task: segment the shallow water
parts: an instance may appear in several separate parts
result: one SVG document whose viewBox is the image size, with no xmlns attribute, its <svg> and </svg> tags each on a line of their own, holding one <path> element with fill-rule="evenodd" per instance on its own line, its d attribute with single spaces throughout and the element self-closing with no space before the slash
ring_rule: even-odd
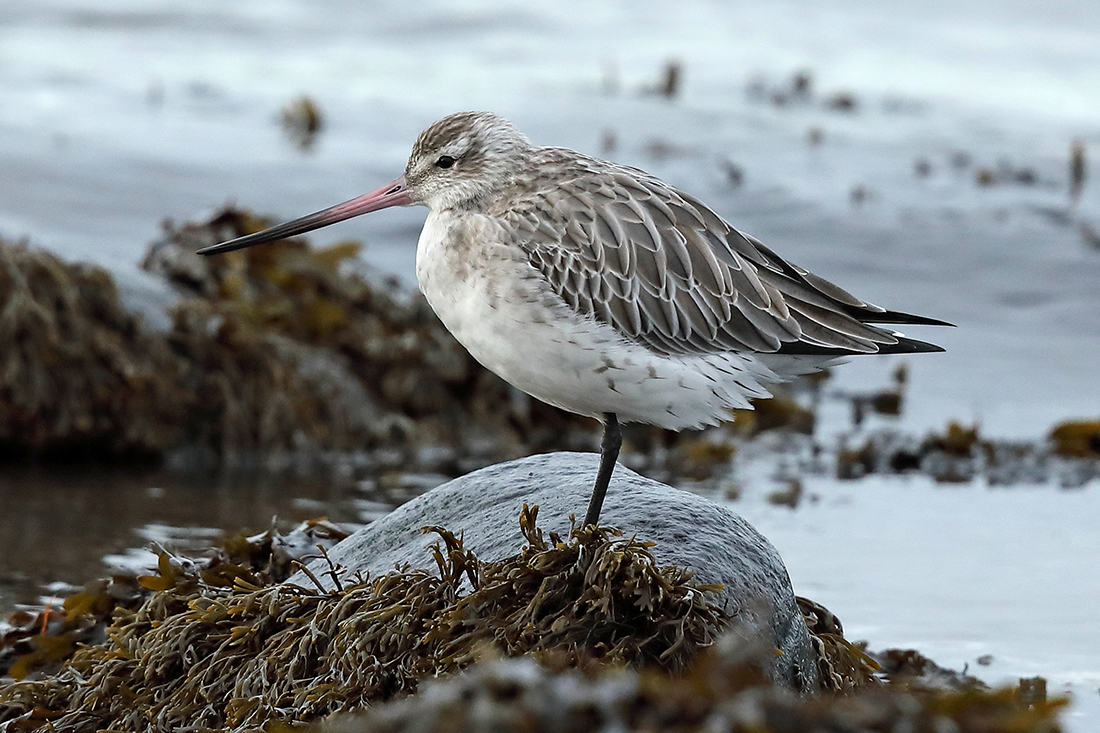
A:
<svg viewBox="0 0 1100 733">
<path fill-rule="evenodd" d="M 828 477 L 811 477 L 802 482 L 808 499 L 793 511 L 767 504 L 757 489 L 732 506 L 773 542 L 786 562 L 796 592 L 824 604 L 843 621 L 847 638 L 868 640 L 873 648 L 914 648 L 951 669 L 964 669 L 992 684 L 1014 684 L 1019 677 L 1045 676 L 1050 694 L 1072 694 L 1076 704 L 1067 719 L 1070 730 L 1091 731 L 1100 717 L 1100 637 L 1093 609 L 1100 601 L 1095 569 L 1100 561 L 1100 533 L 1096 533 L 1095 518 L 1100 515 L 1100 483 L 1094 481 L 1084 489 L 1062 491 L 1050 485 L 992 489 L 980 482 L 964 485 L 937 485 L 926 477 L 876 478 L 844 483 Z"/>
<path fill-rule="evenodd" d="M 193 219 L 229 200 L 287 218 L 351 197 L 398 175 L 415 134 L 431 120 L 457 109 L 488 108 L 511 117 L 535 142 L 568 146 L 646 168 L 695 194 L 785 256 L 877 303 L 955 321 L 960 327 L 911 333 L 945 345 L 949 353 L 909 359 L 911 382 L 901 428 L 917 433 L 955 419 L 981 422 L 985 434 L 1038 439 L 1059 419 L 1100 415 L 1100 250 L 1088 247 L 1079 227 L 1100 228 L 1100 4 L 1091 1 L 995 3 L 991 0 L 874 2 L 666 3 L 442 3 L 258 2 L 0 2 L 0 234 L 108 266 L 120 277 L 130 301 L 154 314 L 170 293 L 135 268 L 163 218 Z M 952 667 L 992 653 L 991 676 L 1042 673 L 1096 697 L 1100 652 L 1088 642 L 1096 600 L 1096 482 L 1081 492 L 933 488 L 920 482 L 809 481 L 822 502 L 790 512 L 748 498 L 737 506 L 773 540 L 787 559 L 796 589 L 825 603 L 875 647 L 909 643 Z M 0 605 L 7 587 L 25 593 L 40 580 L 82 581 L 99 560 L 175 528 L 263 528 L 273 513 L 289 520 L 322 514 L 350 520 L 363 497 L 318 481 L 220 481 L 90 471 L 75 476 L 4 471 L 0 481 Z M 413 246 L 423 211 L 390 211 L 320 232 L 315 241 L 365 238 L 368 261 L 411 282 Z M 278 126 L 278 109 L 303 92 L 318 101 L 327 123 L 312 153 L 289 145 Z M 815 101 L 778 106 L 749 94 L 754 83 L 778 89 L 800 68 L 813 71 Z M 862 359 L 836 371 L 837 388 L 886 384 L 897 359 Z M 1076 203 L 1067 190 L 1068 150 L 1073 138 L 1088 144 L 1092 175 Z M 675 101 L 642 95 L 670 56 L 682 59 L 685 84 Z M 1002 166 L 1030 169 L 1036 183 L 975 186 L 977 169 Z M 851 92 L 859 105 L 853 113 L 830 112 L 821 100 L 838 91 Z M 1072 725 L 1083 732 L 1100 720 L 1096 699 Z M 721 161 L 738 164 L 745 182 L 732 186 Z M 858 185 L 870 194 L 858 207 L 849 198 Z M 601 150 L 607 130 L 615 131 L 615 149 Z M 914 175 L 917 158 L 928 162 L 929 176 Z M 821 144 L 807 143 L 810 128 L 821 130 Z"/>
<path fill-rule="evenodd" d="M 76 586 L 109 572 L 112 567 L 134 567 L 151 557 L 142 549 L 158 543 L 184 553 L 206 550 L 225 531 L 263 532 L 277 516 L 281 526 L 325 515 L 334 521 L 354 524 L 366 520 L 358 508 L 364 497 L 352 486 L 312 477 L 233 476 L 179 476 L 158 471 L 86 468 L 63 470 L 3 468 L 0 479 L 0 561 L 0 615 L 15 605 L 52 595 L 62 599 Z M 42 583 L 57 584 L 43 593 Z"/>
</svg>

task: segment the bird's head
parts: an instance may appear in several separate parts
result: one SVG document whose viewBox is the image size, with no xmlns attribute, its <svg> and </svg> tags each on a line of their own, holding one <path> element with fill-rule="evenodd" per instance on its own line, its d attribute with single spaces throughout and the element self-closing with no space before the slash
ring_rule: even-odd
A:
<svg viewBox="0 0 1100 733">
<path fill-rule="evenodd" d="M 486 112 L 465 112 L 451 115 L 433 124 L 421 133 L 414 145 L 406 168 L 405 179 L 411 199 L 434 210 L 459 209 L 480 209 L 497 194 L 507 189 L 529 165 L 531 145 L 524 135 L 510 122 L 494 114 Z"/>
</svg>

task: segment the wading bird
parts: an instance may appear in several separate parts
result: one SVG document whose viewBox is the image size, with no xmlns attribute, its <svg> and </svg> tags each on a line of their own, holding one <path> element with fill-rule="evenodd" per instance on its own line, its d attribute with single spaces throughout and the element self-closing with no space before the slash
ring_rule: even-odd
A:
<svg viewBox="0 0 1100 733">
<path fill-rule="evenodd" d="M 414 145 L 403 176 L 379 189 L 305 217 L 198 251 L 206 256 L 285 238 L 390 206 L 425 205 L 429 212 L 417 245 L 416 272 L 419 287 L 442 322 L 480 363 L 520 390 L 556 407 L 603 421 L 601 461 L 584 523 L 596 524 L 621 445 L 620 421 L 650 423 L 673 431 L 718 423 L 733 408 L 750 408 L 749 399 L 770 396 L 765 386 L 807 373 L 848 355 L 935 352 L 943 349 L 878 326 L 886 324 L 951 325 L 939 320 L 882 309 L 779 257 L 757 239 L 737 231 L 703 203 L 639 169 L 604 161 L 564 148 L 534 146 L 513 124 L 490 112 L 453 113 L 422 131 Z"/>
</svg>

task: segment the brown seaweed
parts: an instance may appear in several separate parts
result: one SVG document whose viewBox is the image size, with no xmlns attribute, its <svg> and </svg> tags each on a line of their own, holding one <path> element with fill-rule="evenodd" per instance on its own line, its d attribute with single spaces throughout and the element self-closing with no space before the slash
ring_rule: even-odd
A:
<svg viewBox="0 0 1100 733">
<path fill-rule="evenodd" d="M 894 679 L 887 676 L 843 690 L 808 696 L 769 686 L 760 671 L 758 651 L 737 635 L 725 635 L 678 675 L 652 669 L 638 672 L 606 665 L 578 670 L 539 666 L 526 659 L 487 660 L 470 668 L 466 674 L 425 683 L 423 694 L 377 706 L 365 712 L 335 715 L 310 728 L 323 733 L 441 733 L 445 731 L 490 730 L 502 733 L 553 733 L 595 730 L 760 733 L 801 733 L 828 730 L 834 733 L 875 733 L 953 731 L 960 733 L 1059 733 L 1058 716 L 1067 699 L 1045 697 L 1045 686 L 1034 680 L 1021 680 L 1021 685 L 994 690 L 971 684 L 943 687 L 910 677 Z"/>
<path fill-rule="evenodd" d="M 313 148 L 317 137 L 324 127 L 324 119 L 316 102 L 308 96 L 302 96 L 287 104 L 281 111 L 280 120 L 284 133 L 291 142 L 301 151 L 308 152 Z"/>
<path fill-rule="evenodd" d="M 1060 456 L 1072 458 L 1100 458 L 1100 419 L 1091 421 L 1069 421 L 1061 423 L 1053 428 L 1050 434 L 1050 441 L 1053 445 L 1054 452 Z"/>
<path fill-rule="evenodd" d="M 139 580 L 150 592 L 139 607 L 115 606 L 106 642 L 62 650 L 70 655 L 64 667 L 48 676 L 0 686 L 0 720 L 21 731 L 47 725 L 54 731 L 220 729 L 247 730 L 278 721 L 307 721 L 335 711 L 352 710 L 414 692 L 423 679 L 464 669 L 486 654 L 533 655 L 557 666 L 601 665 L 680 669 L 714 641 L 729 618 L 710 600 L 716 587 L 696 584 L 687 570 L 658 567 L 646 544 L 608 528 L 574 529 L 569 538 L 547 537 L 536 526 L 537 509 L 524 510 L 519 523 L 528 543 L 518 555 L 495 563 L 482 563 L 443 527 L 427 528 L 441 537 L 433 549 L 438 572 L 404 568 L 376 578 L 342 576 L 338 590 L 272 584 L 248 566 L 216 558 L 203 567 L 162 554 L 159 573 Z M 22 672 L 41 660 L 26 660 Z"/>
<path fill-rule="evenodd" d="M 437 572 L 402 568 L 377 578 L 351 577 L 330 562 L 337 589 L 280 585 L 293 563 L 281 549 L 291 545 L 272 534 L 234 538 L 203 564 L 162 554 L 160 569 L 107 604 L 111 620 L 104 636 L 78 645 L 63 635 L 58 614 L 51 615 L 42 655 L 20 661 L 27 673 L 49 655 L 68 657 L 65 666 L 0 685 L 0 727 L 7 731 L 301 730 L 341 732 L 487 730 L 532 732 L 600 729 L 791 733 L 808 730 L 856 731 L 953 730 L 963 733 L 1055 733 L 1065 698 L 1048 698 L 1042 678 L 1022 680 L 1018 687 L 991 691 L 975 678 L 944 669 L 911 649 L 874 653 L 844 638 L 841 621 L 818 603 L 797 599 L 818 655 L 823 690 L 811 697 L 775 687 L 764 672 L 771 650 L 734 629 L 719 635 L 730 619 L 710 602 L 712 587 L 696 585 L 687 570 L 657 567 L 646 544 L 607 527 L 574 529 L 568 539 L 545 534 L 536 526 L 537 509 L 525 509 L 519 522 L 527 543 L 517 555 L 495 563 L 482 563 L 443 527 L 424 528 L 440 537 L 433 549 Z M 66 600 L 66 619 L 103 619 L 104 597 L 85 592 Z M 309 524 L 310 540 L 333 541 L 331 524 Z"/>
<path fill-rule="evenodd" d="M 112 277 L 103 269 L 84 264 L 68 265 L 46 251 L 0 241 L 0 456 L 18 459 L 39 457 L 65 461 L 125 457 L 130 459 L 155 456 L 181 438 L 188 401 L 177 378 L 180 365 L 164 341 L 144 331 L 140 318 L 121 307 Z"/>
</svg>

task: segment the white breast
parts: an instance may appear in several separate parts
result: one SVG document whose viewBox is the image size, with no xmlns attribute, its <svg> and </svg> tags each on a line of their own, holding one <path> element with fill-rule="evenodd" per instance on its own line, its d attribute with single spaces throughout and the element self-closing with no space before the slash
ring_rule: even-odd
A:
<svg viewBox="0 0 1100 733">
<path fill-rule="evenodd" d="M 623 422 L 645 422 L 672 429 L 695 427 L 729 418 L 728 407 L 748 407 L 747 397 L 768 396 L 761 383 L 780 381 L 780 377 L 752 357 L 733 353 L 702 356 L 662 356 L 620 336 L 613 327 L 575 312 L 554 291 L 517 246 L 503 243 L 501 228 L 493 219 L 478 214 L 432 213 L 428 217 L 418 243 L 416 270 L 419 287 L 442 322 L 480 363 L 525 393 L 570 412 L 595 417 L 613 411 Z"/>
</svg>

